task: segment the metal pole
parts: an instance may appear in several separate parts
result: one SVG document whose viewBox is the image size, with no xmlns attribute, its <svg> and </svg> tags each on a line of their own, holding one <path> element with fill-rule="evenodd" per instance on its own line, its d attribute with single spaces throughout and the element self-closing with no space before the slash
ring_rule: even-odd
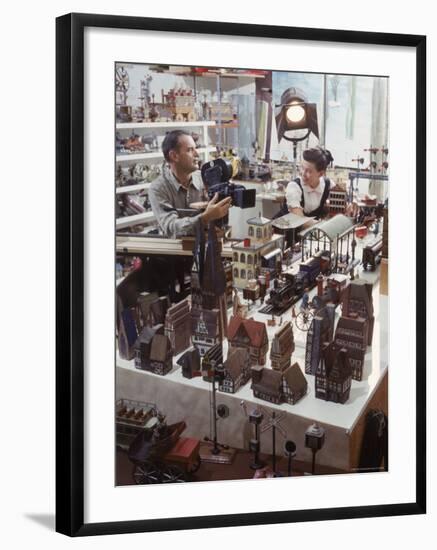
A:
<svg viewBox="0 0 437 550">
<path fill-rule="evenodd" d="M 275 434 L 276 436 L 276 428 L 274 422 L 272 425 L 272 463 L 273 473 L 276 474 L 276 454 L 275 449 L 276 439 Z M 273 412 L 272 415 L 273 423 L 275 419 L 275 412 Z"/>
<path fill-rule="evenodd" d="M 215 367 L 215 361 L 212 361 L 211 363 L 213 367 L 212 388 L 212 403 L 213 425 L 213 445 L 212 454 L 219 454 L 220 450 L 218 446 L 217 435 L 217 427 L 216 404 L 216 397 L 215 374 L 216 374 Z"/>
</svg>

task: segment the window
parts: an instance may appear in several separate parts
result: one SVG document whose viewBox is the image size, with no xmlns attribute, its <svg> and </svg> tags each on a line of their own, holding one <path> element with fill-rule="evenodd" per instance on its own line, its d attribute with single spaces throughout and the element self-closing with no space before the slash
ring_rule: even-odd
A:
<svg viewBox="0 0 437 550">
<path fill-rule="evenodd" d="M 241 278 L 244 279 L 246 278 L 246 271 L 247 270 L 243 269 L 241 271 Z"/>
<path fill-rule="evenodd" d="M 247 261 L 248 264 L 252 264 L 253 262 L 253 258 L 251 254 L 248 254 Z"/>
<path fill-rule="evenodd" d="M 261 228 L 257 228 L 256 231 L 256 237 L 257 239 L 261 239 L 262 237 L 262 230 Z"/>
<path fill-rule="evenodd" d="M 241 263 L 245 263 L 246 261 L 245 255 L 246 254 L 242 253 L 240 255 L 240 261 Z"/>
<path fill-rule="evenodd" d="M 253 279 L 253 274 L 252 270 L 248 270 L 248 279 Z"/>
<path fill-rule="evenodd" d="M 235 252 L 233 254 L 233 261 L 238 262 L 238 254 L 239 253 Z"/>
<path fill-rule="evenodd" d="M 239 273 L 237 268 L 234 268 L 233 274 L 234 276 L 234 278 L 238 278 L 239 275 L 237 274 Z"/>
<path fill-rule="evenodd" d="M 253 226 L 249 226 L 249 228 L 248 233 L 249 237 L 253 237 L 254 233 L 254 229 Z"/>
</svg>

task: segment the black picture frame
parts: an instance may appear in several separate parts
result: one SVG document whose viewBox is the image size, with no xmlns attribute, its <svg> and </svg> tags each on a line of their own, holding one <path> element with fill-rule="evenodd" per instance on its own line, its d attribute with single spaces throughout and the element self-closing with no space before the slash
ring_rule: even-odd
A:
<svg viewBox="0 0 437 550">
<path fill-rule="evenodd" d="M 56 360 L 56 461 L 56 530 L 70 536 L 76 536 L 250 525 L 418 514 L 426 513 L 426 381 L 426 191 L 425 187 L 426 127 L 426 36 L 270 26 L 201 21 L 190 21 L 88 14 L 68 14 L 56 19 L 56 176 L 57 182 L 56 213 L 56 339 L 57 343 Z M 416 53 L 416 172 L 417 192 L 416 215 L 416 381 L 416 501 L 397 504 L 212 516 L 182 517 L 101 523 L 84 523 L 84 294 L 84 70 L 84 31 L 86 27 L 184 32 L 205 34 L 306 40 L 352 44 L 386 45 L 413 48 Z"/>
</svg>

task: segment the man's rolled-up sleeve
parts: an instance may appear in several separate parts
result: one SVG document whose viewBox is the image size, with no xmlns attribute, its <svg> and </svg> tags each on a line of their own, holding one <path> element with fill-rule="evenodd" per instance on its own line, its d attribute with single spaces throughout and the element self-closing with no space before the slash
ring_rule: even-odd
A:
<svg viewBox="0 0 437 550">
<path fill-rule="evenodd" d="M 302 192 L 298 185 L 292 181 L 288 183 L 286 190 L 286 196 L 287 204 L 288 208 L 301 208 L 301 204 Z"/>
<path fill-rule="evenodd" d="M 180 217 L 176 209 L 172 204 L 171 198 L 167 195 L 166 191 L 152 184 L 148 194 L 152 210 L 164 235 L 169 238 L 179 238 L 185 236 L 196 234 L 196 228 L 202 223 L 200 214 L 190 217 Z"/>
</svg>

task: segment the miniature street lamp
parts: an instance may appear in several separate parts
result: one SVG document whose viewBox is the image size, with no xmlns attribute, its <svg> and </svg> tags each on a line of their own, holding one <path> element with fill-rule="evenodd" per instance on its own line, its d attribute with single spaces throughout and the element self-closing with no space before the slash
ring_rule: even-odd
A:
<svg viewBox="0 0 437 550">
<path fill-rule="evenodd" d="M 259 432 L 260 428 L 260 425 L 263 420 L 263 415 L 260 410 L 256 407 L 249 415 L 249 422 L 254 425 L 254 438 L 250 440 L 249 444 L 249 448 L 254 454 L 253 463 L 249 466 L 255 470 L 263 467 L 264 463 L 259 459 L 260 443 L 260 436 Z"/>
<path fill-rule="evenodd" d="M 315 457 L 317 452 L 323 447 L 325 440 L 325 430 L 321 427 L 314 423 L 306 430 L 305 435 L 305 447 L 312 449 L 312 475 L 316 474 L 315 473 Z"/>
<path fill-rule="evenodd" d="M 284 451 L 286 456 L 288 456 L 288 476 L 290 477 L 292 474 L 291 468 L 291 464 L 292 458 L 296 457 L 296 445 L 293 441 L 289 440 L 286 440 L 284 446 Z"/>
</svg>

